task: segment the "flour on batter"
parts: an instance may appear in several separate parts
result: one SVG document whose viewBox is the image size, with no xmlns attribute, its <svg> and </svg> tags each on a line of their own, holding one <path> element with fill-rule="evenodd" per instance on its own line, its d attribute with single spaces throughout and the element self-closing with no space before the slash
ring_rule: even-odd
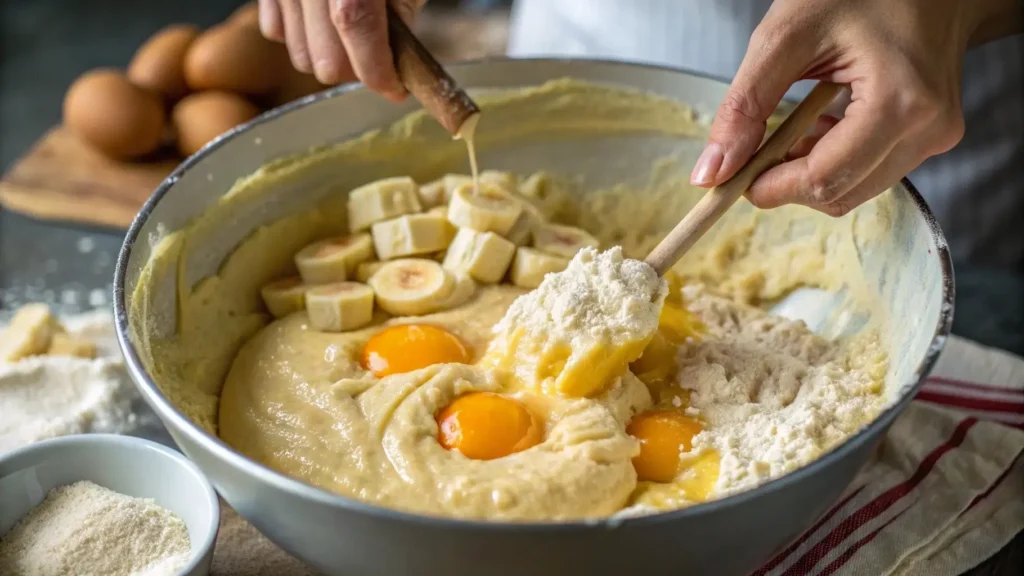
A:
<svg viewBox="0 0 1024 576">
<path fill-rule="evenodd" d="M 517 299 L 494 330 L 497 336 L 491 348 L 487 362 L 513 371 L 525 382 L 535 382 L 551 392 L 573 397 L 589 396 L 601 390 L 604 385 L 624 372 L 628 363 L 638 358 L 658 327 L 658 320 L 667 287 L 652 268 L 641 261 L 624 258 L 620 247 L 601 253 L 591 247 L 581 250 L 562 273 L 548 275 L 537 289 Z"/>
</svg>

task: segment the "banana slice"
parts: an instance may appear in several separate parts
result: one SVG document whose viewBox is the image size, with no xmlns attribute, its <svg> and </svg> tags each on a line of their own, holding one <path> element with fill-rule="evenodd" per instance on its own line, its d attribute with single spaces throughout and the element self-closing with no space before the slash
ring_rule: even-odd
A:
<svg viewBox="0 0 1024 576">
<path fill-rule="evenodd" d="M 569 259 L 541 252 L 535 249 L 524 247 L 518 247 L 511 266 L 510 275 L 511 282 L 515 285 L 524 288 L 533 289 L 540 285 L 546 274 L 560 272 L 564 270 L 569 264 Z"/>
<path fill-rule="evenodd" d="M 327 332 L 339 332 L 356 329 L 366 325 L 372 320 L 374 303 L 374 292 L 368 285 L 355 282 L 339 282 L 310 288 L 305 294 L 306 308 L 310 323 L 316 330 Z"/>
<path fill-rule="evenodd" d="M 443 310 L 450 310 L 458 307 L 466 303 L 472 298 L 476 291 L 477 286 L 475 281 L 468 275 L 459 273 L 454 273 L 454 288 L 450 296 L 444 302 L 441 308 Z"/>
<path fill-rule="evenodd" d="M 370 234 L 363 233 L 343 237 L 331 238 L 315 242 L 305 247 L 295 255 L 295 263 L 304 282 L 311 285 L 343 281 L 354 273 L 357 265 L 373 258 L 374 250 Z"/>
<path fill-rule="evenodd" d="M 567 193 L 559 188 L 553 176 L 549 172 L 541 171 L 533 174 L 521 183 L 518 189 L 520 196 L 527 199 L 540 210 L 545 219 L 552 219 L 559 206 L 566 200 Z"/>
<path fill-rule="evenodd" d="M 472 179 L 469 175 L 453 174 L 446 174 L 445 176 L 422 186 L 418 189 L 421 203 L 425 208 L 436 207 L 448 204 L 455 189 L 463 185 L 472 184 Z"/>
<path fill-rule="evenodd" d="M 492 170 L 485 170 L 479 174 L 479 179 L 482 185 L 490 184 L 508 193 L 516 193 L 518 186 L 518 175 L 508 172 Z"/>
<path fill-rule="evenodd" d="M 375 293 L 377 305 L 386 312 L 398 316 L 412 316 L 428 314 L 440 310 L 454 291 L 456 282 L 454 276 L 443 269 L 440 263 L 429 259 L 410 258 L 394 260 L 385 264 L 367 281 Z"/>
<path fill-rule="evenodd" d="M 448 207 L 447 205 L 439 205 L 441 206 L 436 206 L 426 211 L 426 214 L 436 214 L 441 216 L 447 219 Z"/>
<path fill-rule="evenodd" d="M 569 226 L 554 224 L 547 224 L 534 228 L 533 233 L 533 247 L 540 251 L 570 259 L 581 249 L 585 247 L 598 247 L 600 242 L 584 230 Z"/>
<path fill-rule="evenodd" d="M 455 273 L 465 274 L 482 283 L 489 284 L 499 282 L 505 274 L 516 251 L 516 246 L 510 241 L 492 232 L 480 232 L 467 228 L 459 228 L 447 252 L 442 264 L 444 268 Z"/>
<path fill-rule="evenodd" d="M 394 177 L 370 183 L 351 191 L 348 200 L 348 224 L 350 232 L 361 232 L 370 228 L 374 223 L 394 218 L 402 215 L 421 212 L 422 208 L 416 183 L 410 177 Z"/>
<path fill-rule="evenodd" d="M 305 283 L 298 277 L 289 277 L 269 283 L 261 288 L 261 295 L 268 311 L 276 318 L 280 318 L 301 310 L 305 307 L 304 294 L 311 287 Z"/>
<path fill-rule="evenodd" d="M 529 200 L 520 196 L 516 196 L 521 200 L 522 212 L 513 227 L 504 236 L 517 246 L 524 246 L 529 244 L 533 237 L 533 232 L 536 228 L 545 224 L 545 218 L 541 210 Z"/>
<path fill-rule="evenodd" d="M 508 193 L 493 185 L 482 183 L 479 191 L 474 191 L 472 184 L 461 186 L 455 190 L 449 204 L 448 219 L 453 225 L 469 228 L 483 232 L 493 232 L 503 236 L 512 229 L 522 211 L 522 204 Z"/>
<path fill-rule="evenodd" d="M 58 331 L 53 334 L 51 342 L 46 354 L 50 356 L 68 356 L 91 359 L 96 357 L 96 346 L 92 342 L 73 336 L 62 331 Z"/>
<path fill-rule="evenodd" d="M 451 241 L 455 232 L 450 222 L 441 213 L 408 215 L 377 223 L 372 226 L 372 237 L 377 256 L 381 260 L 388 260 L 403 257 L 437 252 L 445 249 Z"/>
<path fill-rule="evenodd" d="M 358 265 L 355 274 L 355 279 L 360 282 L 366 283 L 371 276 L 385 264 L 384 262 L 376 261 L 367 261 L 369 262 L 364 262 Z"/>
<path fill-rule="evenodd" d="M 0 334 L 0 361 L 13 362 L 20 360 L 29 356 L 45 354 L 49 348 L 54 334 L 60 330 L 59 325 L 46 304 L 39 303 L 25 304 L 15 312 L 6 328 Z"/>
</svg>

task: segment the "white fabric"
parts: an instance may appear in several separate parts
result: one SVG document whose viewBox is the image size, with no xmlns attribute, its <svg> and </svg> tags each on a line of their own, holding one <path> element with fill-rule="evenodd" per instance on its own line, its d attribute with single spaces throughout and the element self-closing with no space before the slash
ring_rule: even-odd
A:
<svg viewBox="0 0 1024 576">
<path fill-rule="evenodd" d="M 964 64 L 963 103 L 967 129 L 963 142 L 954 150 L 926 162 L 909 177 L 926 198 L 949 239 L 954 258 L 978 265 L 1017 267 L 1024 265 L 1024 230 L 1018 225 L 1024 206 L 1024 36 L 1019 35 L 977 48 L 968 54 Z M 613 58 L 675 66 L 723 78 L 732 78 L 742 60 L 750 35 L 770 5 L 770 0 L 516 0 L 513 9 L 508 51 L 511 56 L 583 56 Z M 790 97 L 801 97 L 810 86 L 804 81 L 790 90 Z"/>
</svg>

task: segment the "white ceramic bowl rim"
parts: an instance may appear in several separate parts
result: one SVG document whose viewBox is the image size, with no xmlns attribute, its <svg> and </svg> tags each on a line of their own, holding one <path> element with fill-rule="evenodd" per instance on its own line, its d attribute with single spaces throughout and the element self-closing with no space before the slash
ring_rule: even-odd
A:
<svg viewBox="0 0 1024 576">
<path fill-rule="evenodd" d="M 30 463 L 19 465 L 24 460 L 30 460 L 38 454 L 59 446 L 105 445 L 116 450 L 128 447 L 138 447 L 155 451 L 189 472 L 194 481 L 194 488 L 201 490 L 204 497 L 202 500 L 210 512 L 210 525 L 201 528 L 205 536 L 201 543 L 191 542 L 191 561 L 178 573 L 189 574 L 199 566 L 207 552 L 213 547 L 219 530 L 220 514 L 219 500 L 215 490 L 204 474 L 195 464 L 180 453 L 168 447 L 146 439 L 130 436 L 110 434 L 77 434 L 40 441 L 17 449 L 0 456 L 0 467 L 9 466 L 15 469 L 25 469 Z"/>
<path fill-rule="evenodd" d="M 883 411 L 868 425 L 823 456 L 797 470 L 747 491 L 681 509 L 628 518 L 610 518 L 554 523 L 527 522 L 508 523 L 425 516 L 369 504 L 315 487 L 276 471 L 241 454 L 221 440 L 198 427 L 166 398 L 146 371 L 130 338 L 125 288 L 130 255 L 145 223 L 155 207 L 185 173 L 228 141 L 243 134 L 252 128 L 314 103 L 362 88 L 361 84 L 349 83 L 307 96 L 271 110 L 219 136 L 183 162 L 159 185 L 131 223 L 118 257 L 113 286 L 113 300 L 117 338 L 130 373 L 148 404 L 165 420 L 169 420 L 220 459 L 277 488 L 331 507 L 419 524 L 469 528 L 486 531 L 525 530 L 562 531 L 597 527 L 605 529 L 631 524 L 674 522 L 701 515 L 714 513 L 718 509 L 741 505 L 757 496 L 772 492 L 819 471 L 850 453 L 876 431 L 889 425 L 913 398 L 937 360 L 951 329 L 955 294 L 952 263 L 945 238 L 933 214 L 921 195 L 906 177 L 900 181 L 924 218 L 942 270 L 942 308 L 927 352 L 915 370 L 911 381 L 902 386 L 903 395 Z M 446 66 L 449 70 L 499 63 L 595 63 L 610 66 L 639 67 L 694 76 L 729 84 L 728 80 L 682 68 L 610 59 L 584 58 L 513 58 L 498 56 L 453 63 Z"/>
</svg>

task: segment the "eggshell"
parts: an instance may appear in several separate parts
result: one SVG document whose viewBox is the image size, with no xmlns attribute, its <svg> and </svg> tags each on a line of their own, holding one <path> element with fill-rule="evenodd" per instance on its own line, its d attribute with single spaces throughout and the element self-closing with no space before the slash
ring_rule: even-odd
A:
<svg viewBox="0 0 1024 576">
<path fill-rule="evenodd" d="M 188 24 L 174 24 L 161 29 L 142 45 L 135 54 L 128 68 L 127 75 L 134 84 L 162 95 L 172 102 L 185 96 L 188 89 L 184 74 L 184 60 L 189 47 L 201 32 L 198 27 Z"/>
<path fill-rule="evenodd" d="M 172 112 L 172 120 L 177 136 L 178 151 L 185 157 L 193 154 L 217 136 L 228 130 L 257 116 L 261 110 L 244 98 L 234 93 L 219 91 L 205 91 L 188 95 L 175 106 Z"/>
<path fill-rule="evenodd" d="M 84 74 L 75 81 L 66 93 L 63 106 L 64 124 L 77 136 L 110 157 L 121 159 L 138 157 L 155 151 L 161 144 L 165 126 L 165 108 L 159 97 L 153 93 L 132 84 L 123 72 L 111 69 L 96 69 Z"/>
<path fill-rule="evenodd" d="M 279 87 L 289 63 L 286 48 L 282 45 L 269 41 L 254 27 L 223 24 L 205 31 L 193 42 L 186 55 L 185 62 L 185 76 L 188 86 L 194 90 L 226 90 L 254 96 L 269 94 Z"/>
<path fill-rule="evenodd" d="M 259 11 L 257 2 L 249 2 L 236 9 L 227 19 L 227 23 L 234 25 L 254 26 L 257 30 L 259 26 Z"/>
</svg>

